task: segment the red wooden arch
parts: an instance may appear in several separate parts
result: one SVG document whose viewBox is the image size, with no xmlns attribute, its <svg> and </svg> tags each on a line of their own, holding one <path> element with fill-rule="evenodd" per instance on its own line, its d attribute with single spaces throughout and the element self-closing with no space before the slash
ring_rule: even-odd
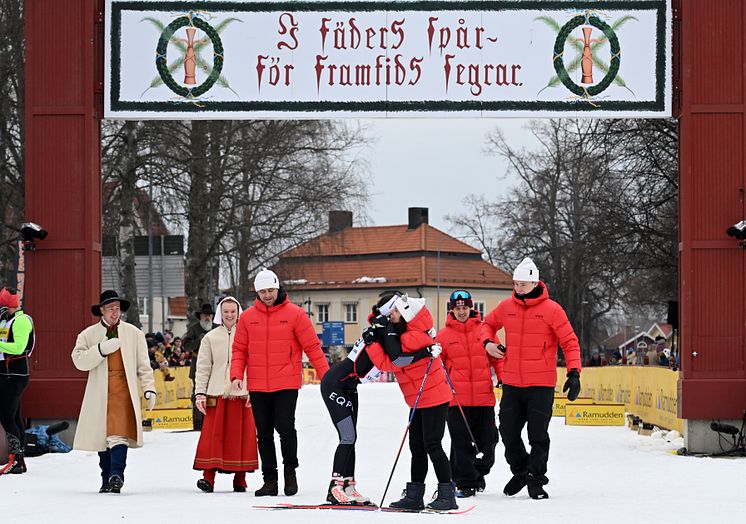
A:
<svg viewBox="0 0 746 524">
<path fill-rule="evenodd" d="M 51 233 L 27 259 L 26 308 L 35 317 L 38 335 L 32 383 L 25 397 L 25 415 L 32 418 L 76 418 L 83 392 L 83 375 L 74 370 L 69 356 L 76 334 L 93 320 L 88 309 L 100 292 L 101 243 L 100 118 L 102 111 L 103 0 L 26 0 L 26 217 L 46 227 Z M 746 405 L 745 251 L 724 234 L 727 227 L 745 217 L 744 190 L 746 186 L 745 145 L 746 4 L 741 0 L 674 0 L 675 19 L 674 42 L 675 104 L 680 124 L 680 282 L 682 370 L 680 384 L 680 415 L 687 419 L 740 418 Z"/>
</svg>

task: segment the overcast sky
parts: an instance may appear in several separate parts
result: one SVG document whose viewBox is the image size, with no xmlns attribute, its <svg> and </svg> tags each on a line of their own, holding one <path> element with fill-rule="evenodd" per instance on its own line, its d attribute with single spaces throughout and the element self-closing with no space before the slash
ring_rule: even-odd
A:
<svg viewBox="0 0 746 524">
<path fill-rule="evenodd" d="M 515 183 L 514 179 L 505 177 L 505 165 L 501 158 L 484 154 L 487 134 L 498 127 L 502 129 L 510 144 L 518 147 L 533 144 L 533 137 L 525 128 L 530 121 L 523 119 L 396 119 L 362 120 L 368 128 L 368 135 L 377 139 L 366 152 L 371 174 L 370 187 L 373 193 L 367 211 L 373 225 L 387 225 L 407 223 L 407 207 L 429 207 L 429 223 L 445 232 L 449 229 L 444 215 L 460 212 L 464 197 L 472 193 L 484 194 L 489 198 L 500 196 Z"/>
</svg>

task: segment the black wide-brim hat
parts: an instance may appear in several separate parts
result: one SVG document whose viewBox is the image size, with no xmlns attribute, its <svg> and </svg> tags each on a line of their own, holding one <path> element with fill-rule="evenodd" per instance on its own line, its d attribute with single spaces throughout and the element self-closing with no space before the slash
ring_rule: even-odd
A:
<svg viewBox="0 0 746 524">
<path fill-rule="evenodd" d="M 100 296 L 100 303 L 91 306 L 92 315 L 102 317 L 101 306 L 117 301 L 120 302 L 120 308 L 122 312 L 126 312 L 130 306 L 130 302 L 120 297 L 116 291 L 112 290 L 104 290 Z"/>
<path fill-rule="evenodd" d="M 208 303 L 204 303 L 203 305 L 202 303 L 201 309 L 194 312 L 194 316 L 199 320 L 201 314 L 215 315 L 215 311 L 212 306 L 212 305 Z"/>
</svg>

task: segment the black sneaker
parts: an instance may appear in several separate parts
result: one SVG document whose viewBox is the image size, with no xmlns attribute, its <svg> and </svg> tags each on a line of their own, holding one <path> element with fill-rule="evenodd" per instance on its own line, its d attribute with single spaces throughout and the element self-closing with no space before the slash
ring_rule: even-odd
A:
<svg viewBox="0 0 746 524">
<path fill-rule="evenodd" d="M 99 493 L 110 493 L 111 491 L 111 489 L 108 483 L 109 482 L 105 483 L 102 483 L 102 485 L 99 490 Z"/>
</svg>

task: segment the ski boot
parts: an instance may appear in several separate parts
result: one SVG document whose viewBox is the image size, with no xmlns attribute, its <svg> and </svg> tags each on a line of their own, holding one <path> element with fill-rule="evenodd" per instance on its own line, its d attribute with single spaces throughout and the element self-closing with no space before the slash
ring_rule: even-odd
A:
<svg viewBox="0 0 746 524">
<path fill-rule="evenodd" d="M 326 499 L 330 504 L 337 505 L 349 505 L 354 503 L 353 499 L 345 492 L 345 480 L 338 477 L 332 479 L 329 486 Z"/>
<path fill-rule="evenodd" d="M 362 505 L 370 505 L 371 502 L 369 497 L 367 497 L 358 492 L 356 488 L 356 481 L 352 478 L 346 478 L 344 485 L 344 492 L 354 503 Z"/>
</svg>

